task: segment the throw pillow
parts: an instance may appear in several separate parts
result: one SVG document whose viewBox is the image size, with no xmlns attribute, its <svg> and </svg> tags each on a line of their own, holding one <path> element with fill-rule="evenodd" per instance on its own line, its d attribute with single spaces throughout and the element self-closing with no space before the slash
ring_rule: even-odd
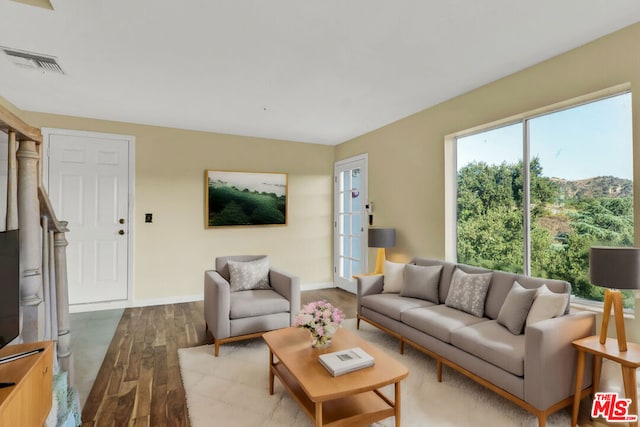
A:
<svg viewBox="0 0 640 427">
<path fill-rule="evenodd" d="M 535 299 L 526 320 L 526 324 L 528 325 L 555 317 L 561 316 L 564 312 L 568 302 L 569 294 L 565 293 L 555 293 L 548 289 L 547 285 L 542 285 L 537 291 Z"/>
<path fill-rule="evenodd" d="M 447 306 L 458 309 L 478 317 L 483 317 L 485 301 L 491 279 L 493 273 L 469 274 L 459 269 L 456 269 L 451 280 L 451 286 L 445 302 Z"/>
<path fill-rule="evenodd" d="M 404 283 L 400 292 L 400 296 L 417 298 L 430 301 L 439 305 L 438 288 L 443 265 L 433 266 L 420 266 L 411 264 L 407 264 L 404 271 Z"/>
<path fill-rule="evenodd" d="M 523 287 L 515 280 L 502 306 L 497 317 L 497 322 L 507 328 L 513 335 L 520 335 L 523 331 L 526 320 L 537 293 L 537 289 L 527 289 Z"/>
<path fill-rule="evenodd" d="M 385 260 L 384 265 L 384 272 L 383 293 L 399 293 L 402 289 L 405 264 L 399 263 L 390 262 Z"/>
<path fill-rule="evenodd" d="M 258 289 L 270 289 L 269 280 L 269 262 L 267 256 L 258 260 L 246 262 L 228 260 L 228 265 L 230 273 L 230 288 L 231 292 Z"/>
</svg>

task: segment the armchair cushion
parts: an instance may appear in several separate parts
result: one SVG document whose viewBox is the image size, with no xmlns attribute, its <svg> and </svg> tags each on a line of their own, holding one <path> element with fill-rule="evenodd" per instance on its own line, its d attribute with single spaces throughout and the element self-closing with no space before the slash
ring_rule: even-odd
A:
<svg viewBox="0 0 640 427">
<path fill-rule="evenodd" d="M 230 287 L 232 292 L 242 291 L 256 289 L 270 289 L 269 280 L 269 262 L 267 257 L 251 261 L 240 261 L 230 260 L 227 262 L 230 274 Z"/>
<path fill-rule="evenodd" d="M 229 315 L 230 319 L 234 319 L 245 318 L 284 312 L 290 311 L 290 302 L 278 293 L 273 290 L 249 290 L 247 291 L 233 292 L 230 296 L 230 310 Z"/>
</svg>

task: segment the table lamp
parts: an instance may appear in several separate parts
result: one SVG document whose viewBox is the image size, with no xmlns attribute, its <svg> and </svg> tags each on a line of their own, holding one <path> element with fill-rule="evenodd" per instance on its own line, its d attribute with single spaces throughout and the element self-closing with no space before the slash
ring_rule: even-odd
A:
<svg viewBox="0 0 640 427">
<path fill-rule="evenodd" d="M 590 247 L 590 280 L 593 285 L 607 288 L 605 292 L 603 319 L 600 334 L 600 343 L 605 344 L 607 337 L 607 332 L 611 309 L 613 304 L 619 352 L 627 352 L 627 346 L 623 315 L 622 296 L 619 289 L 640 289 L 640 248 L 620 247 Z"/>
<path fill-rule="evenodd" d="M 368 229 L 368 246 L 372 248 L 378 248 L 376 259 L 376 266 L 373 274 L 384 274 L 384 262 L 386 258 L 385 248 L 394 247 L 396 243 L 396 232 L 395 228 L 383 228 L 377 227 Z"/>
</svg>

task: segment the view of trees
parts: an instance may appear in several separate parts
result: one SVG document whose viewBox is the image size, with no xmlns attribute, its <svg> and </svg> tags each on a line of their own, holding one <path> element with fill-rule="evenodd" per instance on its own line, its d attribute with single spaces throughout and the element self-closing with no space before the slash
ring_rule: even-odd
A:
<svg viewBox="0 0 640 427">
<path fill-rule="evenodd" d="M 613 177 L 600 177 L 577 181 L 569 181 L 543 176 L 543 169 L 537 157 L 530 162 L 530 205 L 531 275 L 570 281 L 575 296 L 599 301 L 603 301 L 604 289 L 590 285 L 588 259 L 590 246 L 633 246 L 633 206 L 631 181 Z M 483 162 L 472 162 L 460 169 L 457 178 L 458 192 L 457 205 L 458 261 L 488 268 L 521 273 L 523 269 L 523 163 L 491 165 Z M 625 307 L 633 307 L 633 292 L 623 291 Z"/>
<path fill-rule="evenodd" d="M 282 224 L 286 223 L 286 195 L 279 196 L 274 193 L 259 192 L 246 189 L 241 190 L 233 186 L 215 185 L 210 183 L 208 188 L 209 194 L 209 205 L 208 220 L 210 226 L 237 225 Z"/>
</svg>

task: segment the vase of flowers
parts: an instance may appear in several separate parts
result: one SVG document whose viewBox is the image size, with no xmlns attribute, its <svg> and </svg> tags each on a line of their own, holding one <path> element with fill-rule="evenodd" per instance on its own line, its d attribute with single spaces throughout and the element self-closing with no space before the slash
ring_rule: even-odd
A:
<svg viewBox="0 0 640 427">
<path fill-rule="evenodd" d="M 307 329 L 311 332 L 312 338 L 312 346 L 315 348 L 326 348 L 330 346 L 332 337 L 335 334 L 344 318 L 344 313 L 339 309 L 326 301 L 316 301 L 303 306 L 295 320 L 294 326 Z"/>
</svg>

